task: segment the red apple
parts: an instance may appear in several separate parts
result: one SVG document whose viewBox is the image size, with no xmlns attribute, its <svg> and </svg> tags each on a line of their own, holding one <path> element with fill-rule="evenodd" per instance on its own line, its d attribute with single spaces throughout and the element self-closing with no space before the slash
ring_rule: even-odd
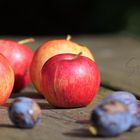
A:
<svg viewBox="0 0 140 140">
<path fill-rule="evenodd" d="M 8 59 L 12 66 L 14 70 L 15 76 L 15 82 L 13 90 L 13 92 L 16 92 L 22 89 L 28 85 L 30 81 L 29 68 L 30 64 L 32 60 L 33 55 L 33 51 L 28 47 L 24 45 L 20 44 L 26 42 L 26 40 L 24 41 L 18 42 L 10 40 L 0 40 L 0 53 L 1 53 Z"/>
<path fill-rule="evenodd" d="M 69 38 L 66 39 L 54 40 L 47 41 L 40 46 L 35 52 L 31 65 L 30 69 L 30 73 L 31 79 L 36 89 L 41 93 L 42 93 L 41 88 L 41 71 L 42 67 L 47 60 L 53 56 L 59 54 L 64 53 L 68 53 L 79 54 L 77 53 L 82 52 L 82 55 L 85 56 L 89 57 L 90 59 L 94 60 L 93 56 L 89 49 L 86 47 L 78 44 L 74 42 L 69 40 Z"/>
<path fill-rule="evenodd" d="M 1 54 L 0 55 L 0 105 L 4 104 L 9 97 L 12 91 L 14 84 L 14 72 L 12 66 L 11 66 L 9 61 Z"/>
<path fill-rule="evenodd" d="M 71 54 L 59 54 L 50 58 L 44 65 L 41 72 L 42 76 L 41 89 L 45 97 L 50 104 L 56 107 L 62 108 L 66 108 L 81 107 L 88 105 L 96 95 L 99 88 L 100 82 L 100 76 L 98 68 L 95 62 L 90 59 L 87 57 L 79 55 Z"/>
</svg>

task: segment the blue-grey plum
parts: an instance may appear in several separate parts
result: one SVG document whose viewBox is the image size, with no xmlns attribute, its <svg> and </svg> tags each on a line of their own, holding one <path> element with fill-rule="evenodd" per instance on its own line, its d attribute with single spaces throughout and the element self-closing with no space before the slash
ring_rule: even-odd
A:
<svg viewBox="0 0 140 140">
<path fill-rule="evenodd" d="M 135 127 L 140 126 L 140 102 L 137 102 L 137 104 L 131 108 L 131 113 L 133 116 L 133 122 L 132 127 Z"/>
<path fill-rule="evenodd" d="M 8 112 L 9 112 L 9 116 L 11 120 L 15 125 L 16 127 L 25 128 L 31 128 L 35 126 L 35 124 L 39 122 L 41 118 L 41 110 L 38 104 L 33 100 L 29 98 L 25 97 L 19 97 L 15 99 L 10 106 Z"/>
<path fill-rule="evenodd" d="M 113 99 L 114 100 L 118 100 L 126 104 L 126 105 L 130 105 L 132 102 L 132 104 L 137 101 L 136 97 L 131 93 L 126 91 L 115 91 L 111 93 L 112 94 L 108 96 L 101 101 L 101 105 L 103 102 L 108 102 L 108 101 Z"/>
<path fill-rule="evenodd" d="M 131 128 L 133 121 L 133 117 L 129 110 L 127 105 L 117 100 L 112 100 L 105 103 L 101 104 L 94 109 L 91 114 L 91 125 L 90 129 L 92 127 L 96 130 L 97 134 L 97 135 L 104 136 L 115 136 L 120 134 L 126 131 Z"/>
<path fill-rule="evenodd" d="M 136 112 L 137 104 L 138 100 L 136 98 L 132 93 L 125 91 L 115 91 L 111 93 L 112 94 L 103 99 L 100 103 L 101 104 L 107 103 L 109 101 L 113 100 L 117 100 L 127 105 L 129 110 L 131 114 L 135 114 Z"/>
</svg>

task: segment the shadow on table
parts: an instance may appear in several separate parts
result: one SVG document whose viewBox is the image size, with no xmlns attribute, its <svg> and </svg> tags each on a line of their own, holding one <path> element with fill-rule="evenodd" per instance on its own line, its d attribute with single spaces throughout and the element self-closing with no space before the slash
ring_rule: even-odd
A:
<svg viewBox="0 0 140 140">
<path fill-rule="evenodd" d="M 54 109 L 54 107 L 50 105 L 50 104 L 46 102 L 47 103 L 42 103 L 37 101 L 38 105 L 40 106 L 41 110 L 52 109 Z M 10 103 L 6 103 L 0 108 L 9 108 L 10 104 L 11 106 L 11 101 Z"/>
<path fill-rule="evenodd" d="M 84 128 L 79 128 L 81 129 L 74 129 L 70 132 L 63 133 L 63 135 L 71 137 L 75 137 L 86 138 L 91 138 L 96 136 L 92 136 L 90 132 L 89 133 L 88 129 Z"/>
<path fill-rule="evenodd" d="M 43 110 L 49 109 L 53 109 L 55 108 L 48 103 L 46 101 L 45 103 L 37 102 L 39 105 L 42 111 Z"/>
<path fill-rule="evenodd" d="M 0 124 L 0 128 L 6 128 L 4 127 L 9 128 L 16 128 L 14 125 L 10 124 Z"/>
<path fill-rule="evenodd" d="M 44 98 L 40 93 L 36 92 L 21 92 L 19 93 L 12 93 L 10 97 L 11 98 L 13 98 L 22 97 L 22 96 L 31 98 L 36 99 L 44 99 Z"/>
<path fill-rule="evenodd" d="M 20 93 L 12 93 L 7 103 L 4 104 L 3 107 L 8 108 L 10 105 L 13 99 L 14 101 L 14 98 L 21 97 L 26 97 L 34 99 L 38 104 L 40 106 L 41 110 L 52 109 L 54 109 L 54 107 L 50 105 L 42 95 L 36 92 L 22 92 Z"/>
</svg>

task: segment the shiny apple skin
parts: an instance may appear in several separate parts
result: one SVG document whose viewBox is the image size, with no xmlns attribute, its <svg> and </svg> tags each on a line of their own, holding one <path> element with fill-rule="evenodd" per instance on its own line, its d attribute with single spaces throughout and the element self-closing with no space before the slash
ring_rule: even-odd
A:
<svg viewBox="0 0 140 140">
<path fill-rule="evenodd" d="M 68 40 L 61 39 L 59 40 L 51 40 L 47 41 L 40 45 L 36 51 L 35 52 L 31 65 L 30 70 L 30 74 L 32 82 L 35 88 L 42 94 L 41 87 L 40 82 L 41 84 L 41 70 L 45 62 L 50 58 L 55 55 L 63 53 L 70 53 L 77 54 L 81 52 L 82 52 L 82 55 L 85 56 L 89 57 L 91 60 L 95 60 L 94 59 L 93 55 L 89 49 L 85 46 L 80 45 L 72 41 Z"/>
<path fill-rule="evenodd" d="M 12 90 L 13 90 L 14 82 L 15 79 L 13 78 L 15 78 L 13 69 L 6 57 L 4 57 L 1 53 L 0 56 L 0 105 L 3 105 L 7 100 L 11 94 Z"/>
<path fill-rule="evenodd" d="M 31 81 L 30 78 L 29 70 L 30 64 L 32 60 L 33 56 L 33 51 L 28 47 L 24 45 L 18 43 L 18 42 L 11 40 L 0 40 L 0 53 L 1 53 L 8 59 L 12 66 L 14 70 L 15 76 L 15 82 L 13 90 L 13 92 L 17 92 L 21 90 L 27 86 L 30 82 Z"/>
<path fill-rule="evenodd" d="M 43 94 L 49 103 L 54 106 L 60 108 L 68 108 L 83 107 L 88 105 L 94 98 L 97 94 L 100 84 L 100 75 L 99 70 L 95 62 L 88 58 L 83 56 L 79 56 L 74 54 L 58 54 L 49 59 L 44 65 L 42 69 L 42 80 L 41 85 L 43 93 Z"/>
</svg>

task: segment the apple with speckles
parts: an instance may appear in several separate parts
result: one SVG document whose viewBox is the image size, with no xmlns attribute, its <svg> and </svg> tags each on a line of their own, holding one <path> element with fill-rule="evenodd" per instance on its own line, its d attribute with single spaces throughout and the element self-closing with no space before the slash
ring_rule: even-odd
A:
<svg viewBox="0 0 140 140">
<path fill-rule="evenodd" d="M 42 69 L 41 72 L 42 76 L 41 85 L 41 89 L 43 93 L 43 94 L 49 103 L 55 107 L 60 108 L 68 108 L 83 107 L 88 105 L 94 98 L 97 94 L 100 84 L 100 73 L 97 64 L 92 60 L 87 57 L 81 55 L 81 53 L 77 54 L 66 53 L 64 54 L 59 54 L 52 57 L 44 64 Z"/>
</svg>

